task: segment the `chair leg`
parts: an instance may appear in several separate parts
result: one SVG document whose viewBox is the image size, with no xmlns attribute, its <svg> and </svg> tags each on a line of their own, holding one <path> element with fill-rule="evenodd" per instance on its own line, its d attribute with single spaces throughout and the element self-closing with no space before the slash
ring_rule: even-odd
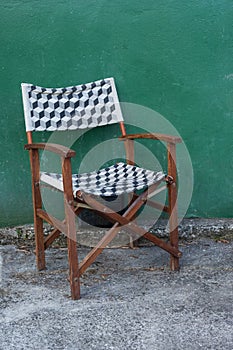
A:
<svg viewBox="0 0 233 350">
<path fill-rule="evenodd" d="M 77 247 L 76 224 L 75 218 L 78 212 L 82 210 L 79 209 L 81 208 L 74 210 L 69 205 L 66 210 L 67 230 L 67 239 L 68 253 L 69 273 L 69 277 L 71 293 L 71 297 L 73 300 L 77 300 L 81 298 L 80 289 L 80 275 L 78 257 Z"/>
<path fill-rule="evenodd" d="M 170 255 L 170 269 L 173 271 L 178 271 L 180 269 L 179 262 L 179 258 L 176 257 L 172 255 Z M 176 239 L 176 236 L 178 236 L 178 229 L 177 229 L 172 232 L 170 237 L 171 237 L 170 239 L 171 243 L 173 239 L 174 242 L 177 241 L 177 243 L 171 245 L 173 246 L 177 248 L 178 248 L 178 239 Z"/>
<path fill-rule="evenodd" d="M 179 236 L 178 233 L 178 222 L 177 205 L 176 201 L 177 199 L 177 195 L 176 184 L 174 183 L 170 185 L 169 186 L 169 224 L 170 238 L 170 242 L 172 246 L 178 249 Z M 171 254 L 170 257 L 170 269 L 173 271 L 179 270 L 179 258 Z"/>
<path fill-rule="evenodd" d="M 35 246 L 36 259 L 37 267 L 39 271 L 44 269 L 46 268 L 45 259 L 44 239 L 43 230 L 43 219 L 42 219 L 35 215 L 34 222 L 35 238 L 35 242 L 36 248 Z"/>
<path fill-rule="evenodd" d="M 71 297 L 73 300 L 77 300 L 80 299 L 80 284 L 78 267 L 78 263 L 76 247 L 76 242 L 75 242 L 71 239 L 72 240 L 68 239 L 67 244 L 68 242 L 68 249 L 69 269 L 69 277 L 71 293 Z"/>
<path fill-rule="evenodd" d="M 70 213 L 66 218 L 67 222 L 67 241 L 68 251 L 69 273 L 69 279 L 70 283 L 71 295 L 72 299 L 75 300 L 80 299 L 80 287 L 79 270 L 78 259 L 77 248 L 77 244 L 75 221 L 75 214 Z"/>
<path fill-rule="evenodd" d="M 177 199 L 177 194 L 176 179 L 177 175 L 176 162 L 176 145 L 173 143 L 168 143 L 168 174 L 172 177 L 174 182 L 170 184 L 168 184 L 168 194 L 169 204 L 168 208 L 169 218 L 170 240 L 170 244 L 174 247 L 178 249 L 178 222 Z M 170 257 L 170 267 L 172 271 L 179 270 L 179 258 L 172 255 Z"/>
<path fill-rule="evenodd" d="M 80 277 L 78 261 L 77 246 L 76 227 L 75 216 L 76 216 L 75 212 L 73 196 L 72 187 L 72 178 L 71 163 L 69 158 L 64 158 L 62 161 L 62 170 L 64 190 L 64 203 L 65 215 L 66 229 L 68 250 L 69 272 L 69 277 L 71 292 L 71 296 L 73 300 L 80 299 L 80 281 L 79 277 Z"/>
</svg>

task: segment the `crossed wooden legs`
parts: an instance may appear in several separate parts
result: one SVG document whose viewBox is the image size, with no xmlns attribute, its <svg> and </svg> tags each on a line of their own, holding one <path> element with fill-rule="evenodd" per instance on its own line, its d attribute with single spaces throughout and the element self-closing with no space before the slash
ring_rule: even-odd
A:
<svg viewBox="0 0 233 350">
<path fill-rule="evenodd" d="M 115 212 L 114 212 L 109 208 L 101 204 L 87 194 L 83 194 L 83 199 L 90 207 L 101 215 L 107 218 L 113 222 L 115 222 L 113 226 L 104 236 L 101 240 L 90 252 L 80 264 L 79 270 L 81 274 L 89 267 L 96 258 L 103 250 L 114 238 L 121 228 L 123 227 L 123 229 L 130 233 L 137 234 L 139 237 L 142 236 L 161 248 L 170 253 L 171 257 L 171 269 L 175 270 L 179 269 L 179 257 L 181 256 L 181 252 L 178 249 L 178 229 L 174 226 L 175 212 L 170 218 L 170 227 L 174 228 L 170 235 L 170 241 L 172 240 L 173 244 L 169 244 L 158 238 L 149 232 L 137 226 L 134 222 L 130 221 L 141 207 L 147 201 L 148 190 L 136 198 L 135 200 L 127 210 L 122 216 Z"/>
<path fill-rule="evenodd" d="M 132 220 L 138 211 L 146 203 L 154 207 L 158 207 L 158 204 L 148 199 L 149 194 L 154 191 L 156 184 L 140 195 L 134 196 L 134 200 L 130 204 L 128 208 L 123 215 L 121 215 L 104 205 L 95 200 L 92 196 L 82 193 L 82 199 L 77 200 L 77 206 L 75 209 L 73 200 L 65 196 L 65 220 L 61 222 L 49 215 L 41 209 L 41 204 L 39 200 L 37 203 L 37 207 L 35 210 L 35 225 L 37 265 L 39 270 L 45 268 L 45 257 L 44 250 L 58 237 L 61 232 L 65 232 L 67 237 L 69 268 L 69 276 L 71 291 L 71 296 L 74 300 L 80 298 L 80 285 L 79 278 L 85 271 L 96 259 L 108 244 L 112 241 L 119 231 L 122 228 L 131 234 L 142 236 L 169 253 L 170 253 L 170 264 L 171 270 L 179 270 L 179 260 L 181 253 L 178 249 L 178 235 L 177 220 L 176 197 L 176 188 L 174 183 L 168 185 L 169 189 L 169 206 L 163 209 L 169 213 L 170 239 L 170 243 L 165 242 L 137 225 Z M 113 226 L 103 237 L 100 241 L 87 255 L 79 265 L 78 263 L 75 217 L 82 209 L 82 202 L 89 206 L 88 207 L 104 217 L 113 222 Z M 48 237 L 44 241 L 43 234 L 43 219 L 49 222 L 56 227 Z"/>
</svg>

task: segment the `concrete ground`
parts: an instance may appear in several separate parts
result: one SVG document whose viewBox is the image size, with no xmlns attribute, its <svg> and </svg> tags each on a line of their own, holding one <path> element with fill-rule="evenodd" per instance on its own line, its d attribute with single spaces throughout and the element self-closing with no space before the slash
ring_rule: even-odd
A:
<svg viewBox="0 0 233 350">
<path fill-rule="evenodd" d="M 233 240 L 225 235 L 217 239 L 212 237 L 200 237 L 182 240 L 180 248 L 183 253 L 180 272 L 173 273 L 168 270 L 169 255 L 154 246 L 144 246 L 137 249 L 106 249 L 82 277 L 82 300 L 72 301 L 69 296 L 69 285 L 67 279 L 67 248 L 61 244 L 47 250 L 47 270 L 42 272 L 36 270 L 32 242 L 16 238 L 12 240 L 2 236 L 0 251 L 1 295 L 0 350 L 34 349 L 121 350 L 130 349 L 135 350 L 206 349 L 233 350 Z M 81 259 L 89 249 L 82 246 L 79 250 Z"/>
</svg>

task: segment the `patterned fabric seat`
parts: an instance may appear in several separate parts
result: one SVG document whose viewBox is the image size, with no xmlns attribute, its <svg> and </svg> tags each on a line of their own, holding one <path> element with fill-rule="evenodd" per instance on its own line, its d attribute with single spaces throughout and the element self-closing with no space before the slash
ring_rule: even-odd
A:
<svg viewBox="0 0 233 350">
<path fill-rule="evenodd" d="M 153 184 L 158 183 L 164 180 L 166 175 L 162 172 L 155 172 L 123 163 L 119 163 L 100 170 L 81 174 L 72 174 L 73 192 L 75 197 L 78 190 L 79 191 L 95 195 L 108 196 L 115 196 L 124 193 L 130 193 L 144 189 Z M 62 175 L 53 173 L 43 172 L 41 174 L 41 181 L 46 183 L 62 191 L 63 189 Z"/>
</svg>

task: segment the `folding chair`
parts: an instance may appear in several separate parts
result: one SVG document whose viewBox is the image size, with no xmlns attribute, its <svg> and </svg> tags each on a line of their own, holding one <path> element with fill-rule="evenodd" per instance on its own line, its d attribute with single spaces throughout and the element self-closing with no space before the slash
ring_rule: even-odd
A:
<svg viewBox="0 0 233 350">
<path fill-rule="evenodd" d="M 120 229 L 126 230 L 129 234 L 142 236 L 170 254 L 170 270 L 178 270 L 181 253 L 178 248 L 177 190 L 176 185 L 176 144 L 182 141 L 178 137 L 155 133 L 133 134 L 127 135 L 113 77 L 90 83 L 64 88 L 43 88 L 30 84 L 22 84 L 23 103 L 28 144 L 24 148 L 29 151 L 32 179 L 32 193 L 34 212 L 34 220 L 37 268 L 41 270 L 45 268 L 45 251 L 62 232 L 66 234 L 67 238 L 69 269 L 69 277 L 72 299 L 80 299 L 80 277 L 104 249 L 115 237 Z M 126 155 L 126 162 L 120 162 L 106 168 L 83 174 L 72 174 L 71 159 L 76 152 L 62 145 L 43 143 L 33 143 L 32 136 L 33 131 L 52 131 L 73 130 L 98 127 L 119 122 L 121 133 L 119 139 L 125 143 Z M 80 214 L 83 208 L 88 208 L 105 218 L 113 224 L 97 245 L 89 252 L 82 262 L 78 263 L 76 228 L 75 216 Z M 146 139 L 159 140 L 165 142 L 167 146 L 167 174 L 141 168 L 134 164 L 134 143 L 135 139 Z M 139 227 L 134 220 L 138 212 L 146 204 L 153 208 L 162 210 L 169 215 L 170 242 L 166 242 L 143 228 Z M 60 221 L 44 209 L 40 187 L 44 183 L 64 193 L 64 221 Z M 41 172 L 39 150 L 45 150 L 57 154 L 61 159 L 61 174 Z M 124 193 L 133 194 L 124 213 L 115 212 L 102 202 L 97 200 L 97 196 L 117 196 Z M 151 198 L 161 186 L 168 191 L 168 205 L 164 205 L 158 202 L 154 202 Z M 43 232 L 43 221 L 46 221 L 54 227 L 53 231 L 45 238 Z"/>
</svg>

